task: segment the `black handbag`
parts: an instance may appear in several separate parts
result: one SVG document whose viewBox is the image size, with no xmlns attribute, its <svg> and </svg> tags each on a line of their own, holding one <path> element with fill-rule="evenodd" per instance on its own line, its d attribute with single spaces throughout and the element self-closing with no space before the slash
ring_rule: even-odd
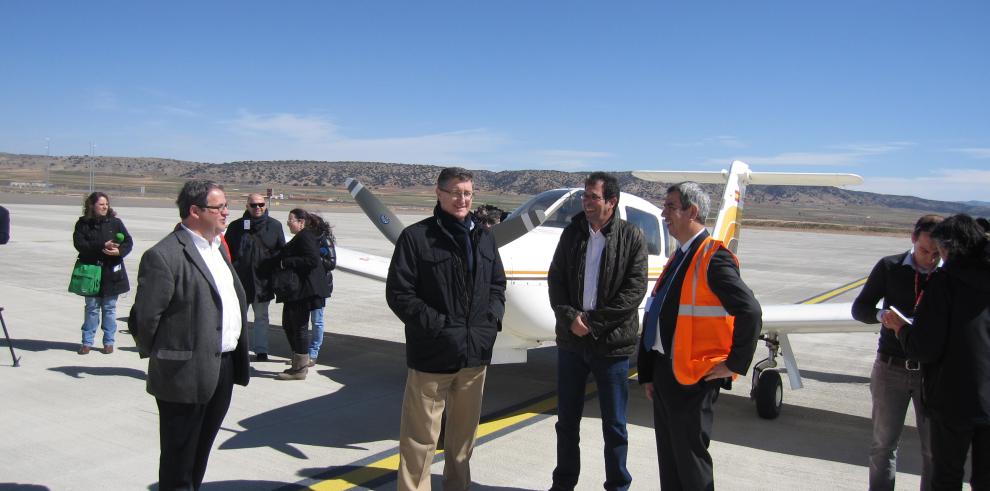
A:
<svg viewBox="0 0 990 491">
<path fill-rule="evenodd" d="M 301 282 L 299 276 L 294 269 L 284 269 L 280 268 L 274 272 L 271 283 L 273 292 L 279 300 L 283 302 L 292 300 L 297 296 L 301 289 Z"/>
</svg>

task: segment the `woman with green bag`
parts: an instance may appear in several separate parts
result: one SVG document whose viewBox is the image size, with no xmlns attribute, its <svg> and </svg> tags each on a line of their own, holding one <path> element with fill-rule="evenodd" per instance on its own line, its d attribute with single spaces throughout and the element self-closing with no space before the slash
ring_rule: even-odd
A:
<svg viewBox="0 0 990 491">
<path fill-rule="evenodd" d="M 78 351 L 80 355 L 88 354 L 93 344 L 96 331 L 102 319 L 103 339 L 103 354 L 110 354 L 114 350 L 116 327 L 116 302 L 119 295 L 129 291 L 129 284 L 123 260 L 132 250 L 133 240 L 120 219 L 116 218 L 116 213 L 110 206 L 109 196 L 102 192 L 93 192 L 84 200 L 83 215 L 76 223 L 73 235 L 74 246 L 79 253 L 78 258 L 79 262 L 101 266 L 100 290 L 96 295 L 85 296 L 84 321 L 82 327 L 82 345 Z"/>
</svg>

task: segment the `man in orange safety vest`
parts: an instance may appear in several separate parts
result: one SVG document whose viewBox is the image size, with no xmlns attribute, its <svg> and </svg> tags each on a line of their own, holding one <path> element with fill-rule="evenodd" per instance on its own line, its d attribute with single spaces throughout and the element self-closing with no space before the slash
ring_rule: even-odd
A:
<svg viewBox="0 0 990 491">
<path fill-rule="evenodd" d="M 648 299 L 638 357 L 639 380 L 653 405 L 660 473 L 660 488 L 667 490 L 697 490 L 714 489 L 712 459 L 708 451 L 713 421 L 712 405 L 719 389 L 737 375 L 748 372 L 762 324 L 762 309 L 753 294 L 740 277 L 737 258 L 723 244 L 709 235 L 704 226 L 710 203 L 709 197 L 697 183 L 685 182 L 668 187 L 662 214 L 669 231 L 680 245 L 668 262 Z"/>
</svg>

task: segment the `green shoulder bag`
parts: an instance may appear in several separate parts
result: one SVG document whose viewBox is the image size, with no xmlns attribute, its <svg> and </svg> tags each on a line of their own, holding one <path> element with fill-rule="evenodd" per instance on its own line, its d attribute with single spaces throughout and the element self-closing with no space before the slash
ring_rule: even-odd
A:
<svg viewBox="0 0 990 491">
<path fill-rule="evenodd" d="M 96 295 L 100 292 L 102 268 L 100 264 L 86 264 L 77 259 L 72 272 L 68 291 L 79 295 L 86 296 Z"/>
</svg>

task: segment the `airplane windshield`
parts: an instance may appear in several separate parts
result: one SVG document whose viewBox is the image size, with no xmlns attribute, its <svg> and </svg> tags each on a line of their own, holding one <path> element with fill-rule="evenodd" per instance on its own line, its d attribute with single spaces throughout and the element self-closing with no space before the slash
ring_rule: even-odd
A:
<svg viewBox="0 0 990 491">
<path fill-rule="evenodd" d="M 542 226 L 546 226 L 558 228 L 564 228 L 569 224 L 572 217 L 583 210 L 581 200 L 584 191 L 579 191 L 568 198 L 565 203 L 561 206 L 543 222 Z M 558 201 L 561 197 L 571 191 L 567 189 L 560 189 L 543 192 L 533 197 L 511 213 L 512 216 L 528 213 L 531 210 L 539 210 L 544 211 Z"/>
</svg>

